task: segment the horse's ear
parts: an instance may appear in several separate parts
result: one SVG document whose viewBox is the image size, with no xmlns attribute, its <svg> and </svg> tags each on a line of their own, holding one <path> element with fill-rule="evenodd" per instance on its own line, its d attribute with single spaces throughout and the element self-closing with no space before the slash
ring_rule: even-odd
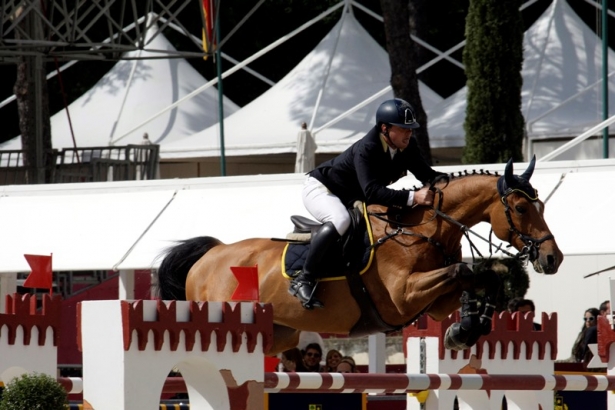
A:
<svg viewBox="0 0 615 410">
<path fill-rule="evenodd" d="M 516 182 L 513 175 L 513 160 L 514 159 L 510 158 L 506 165 L 505 170 L 504 177 L 506 184 L 508 188 L 516 186 Z"/>
<path fill-rule="evenodd" d="M 526 170 L 520 177 L 526 180 L 527 181 L 529 181 L 533 173 L 535 166 L 536 158 L 535 153 L 530 162 L 527 169 Z"/>
</svg>

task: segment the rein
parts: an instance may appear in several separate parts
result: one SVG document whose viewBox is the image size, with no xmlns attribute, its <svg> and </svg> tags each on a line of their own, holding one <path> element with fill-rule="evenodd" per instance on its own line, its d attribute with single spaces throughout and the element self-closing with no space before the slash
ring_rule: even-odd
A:
<svg viewBox="0 0 615 410">
<path fill-rule="evenodd" d="M 533 261 L 537 258 L 540 245 L 547 240 L 555 238 L 552 234 L 548 234 L 541 238 L 537 239 L 523 233 L 517 229 L 512 220 L 510 213 L 510 207 L 506 199 L 512 191 L 508 192 L 501 196 L 501 200 L 505 208 L 505 213 L 509 226 L 509 248 L 512 241 L 513 234 L 517 234 L 525 246 L 516 255 L 504 249 L 501 244 L 497 245 L 491 240 L 492 230 L 490 232 L 489 239 L 485 238 L 463 224 L 441 211 L 440 207 L 442 203 L 443 193 L 440 188 L 432 187 L 438 195 L 439 199 L 437 208 L 432 207 L 434 212 L 433 216 L 426 221 L 418 224 L 411 224 L 405 223 L 385 217 L 386 213 L 367 212 L 371 216 L 398 228 L 394 231 L 380 238 L 371 245 L 370 248 L 375 248 L 392 238 L 398 235 L 406 235 L 421 238 L 441 250 L 445 257 L 445 266 L 458 262 L 452 255 L 446 253 L 445 247 L 439 241 L 421 234 L 405 230 L 404 228 L 419 226 L 426 224 L 434 220 L 437 216 L 459 227 L 469 244 L 472 255 L 473 262 L 476 260 L 475 251 L 481 259 L 483 256 L 471 239 L 470 234 L 475 236 L 489 244 L 490 257 L 495 252 L 500 251 L 510 257 L 516 258 L 523 262 Z"/>
<path fill-rule="evenodd" d="M 372 216 L 392 226 L 396 226 L 397 227 L 395 231 L 380 238 L 371 245 L 370 248 L 375 248 L 392 238 L 398 235 L 404 235 L 417 237 L 426 241 L 442 251 L 444 258 L 445 267 L 457 262 L 457 260 L 454 255 L 457 254 L 460 248 L 452 255 L 447 253 L 443 244 L 433 238 L 417 233 L 403 229 L 403 228 L 414 227 L 424 225 L 434 220 L 438 214 L 436 213 L 426 221 L 416 224 L 403 223 L 397 219 L 393 220 L 384 216 L 388 213 L 377 213 L 368 211 L 368 215 Z M 443 194 L 441 190 L 438 190 L 439 200 L 440 198 L 439 205 L 441 204 Z M 438 212 L 440 210 L 433 209 Z M 396 215 L 399 219 L 399 214 Z"/>
</svg>

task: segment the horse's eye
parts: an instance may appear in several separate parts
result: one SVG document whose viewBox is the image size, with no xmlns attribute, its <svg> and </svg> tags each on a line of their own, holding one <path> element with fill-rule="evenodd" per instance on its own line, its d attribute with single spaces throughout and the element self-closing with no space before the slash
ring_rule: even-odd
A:
<svg viewBox="0 0 615 410">
<path fill-rule="evenodd" d="M 515 205 L 515 210 L 520 214 L 524 214 L 526 212 L 526 208 L 522 206 L 517 205 L 516 207 Z"/>
</svg>

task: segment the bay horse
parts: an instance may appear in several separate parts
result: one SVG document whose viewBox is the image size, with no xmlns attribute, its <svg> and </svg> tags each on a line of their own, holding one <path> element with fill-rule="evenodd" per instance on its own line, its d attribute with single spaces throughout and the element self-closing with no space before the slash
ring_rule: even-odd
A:
<svg viewBox="0 0 615 410">
<path fill-rule="evenodd" d="M 439 322 L 461 307 L 463 319 L 449 328 L 445 343 L 448 348 L 460 350 L 472 346 L 480 336 L 490 331 L 494 305 L 487 300 L 481 307 L 483 315 L 479 318 L 474 289 L 486 289 L 491 296 L 500 287 L 494 271 L 480 279 L 461 259 L 461 238 L 473 226 L 482 221 L 490 223 L 493 234 L 501 240 L 507 241 L 519 251 L 518 257 L 529 259 L 538 273 L 555 274 L 564 257 L 543 217 L 544 205 L 529 181 L 534 169 L 535 157 L 521 176 L 514 175 L 512 160 L 507 163 L 503 176 L 483 171 L 461 176 L 452 176 L 431 186 L 436 192 L 434 205 L 394 210 L 371 204 L 367 208 L 374 240 L 377 239 L 371 265 L 361 276 L 364 285 L 382 322 L 401 329 L 424 313 Z M 317 291 L 318 297 L 324 304 L 325 308 L 310 310 L 303 308 L 299 300 L 288 293 L 288 281 L 281 273 L 281 258 L 286 242 L 263 238 L 251 238 L 227 245 L 212 237 L 198 237 L 183 241 L 168 250 L 158 270 L 158 295 L 163 299 L 206 301 L 229 301 L 237 283 L 229 267 L 236 266 L 258 266 L 260 302 L 272 304 L 274 315 L 274 345 L 268 353 L 272 355 L 298 345 L 300 330 L 324 333 L 348 334 L 363 315 L 346 280 L 320 281 Z M 390 219 L 391 212 L 398 214 L 396 220 Z"/>
</svg>

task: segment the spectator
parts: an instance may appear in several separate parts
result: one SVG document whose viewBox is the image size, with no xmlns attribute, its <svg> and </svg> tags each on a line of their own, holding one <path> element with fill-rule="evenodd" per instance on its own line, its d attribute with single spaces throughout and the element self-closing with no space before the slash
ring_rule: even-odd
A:
<svg viewBox="0 0 615 410">
<path fill-rule="evenodd" d="M 342 373 L 357 373 L 356 364 L 353 358 L 349 356 L 345 356 L 343 357 L 342 357 L 337 367 L 337 372 Z"/>
<path fill-rule="evenodd" d="M 601 317 L 602 316 L 606 316 L 607 318 L 610 314 L 611 316 L 610 300 L 605 300 L 605 301 L 601 303 L 599 309 Z"/>
<path fill-rule="evenodd" d="M 311 343 L 306 346 L 303 356 L 303 362 L 305 366 L 307 372 L 324 372 L 324 367 L 320 365 L 320 361 L 322 357 L 322 348 L 319 344 L 315 343 Z"/>
<path fill-rule="evenodd" d="M 508 310 L 512 313 L 516 312 L 520 312 L 524 314 L 527 312 L 531 312 L 535 315 L 535 305 L 533 301 L 529 299 L 525 299 L 517 297 L 510 300 L 508 304 Z M 541 330 L 541 324 L 533 322 L 533 330 L 537 331 Z"/>
<path fill-rule="evenodd" d="M 282 371 L 287 372 L 303 372 L 307 371 L 303 362 L 303 359 L 301 351 L 299 348 L 295 347 L 295 348 L 290 349 L 283 352 L 281 357 Z"/>
<path fill-rule="evenodd" d="M 524 298 L 519 297 L 515 297 L 515 298 L 510 299 L 508 303 L 507 308 L 510 313 L 513 313 L 517 311 L 518 302 Z"/>
<path fill-rule="evenodd" d="M 332 349 L 327 352 L 325 364 L 325 371 L 330 372 L 335 372 L 338 365 L 342 357 L 342 355 L 338 350 Z"/>
<path fill-rule="evenodd" d="M 597 343 L 597 319 L 600 314 L 599 310 L 595 308 L 590 308 L 585 311 L 584 319 L 584 323 L 581 330 L 578 335 L 572 349 L 572 357 L 574 361 L 584 363 L 586 366 L 591 360 L 593 356 L 587 345 Z"/>
</svg>

